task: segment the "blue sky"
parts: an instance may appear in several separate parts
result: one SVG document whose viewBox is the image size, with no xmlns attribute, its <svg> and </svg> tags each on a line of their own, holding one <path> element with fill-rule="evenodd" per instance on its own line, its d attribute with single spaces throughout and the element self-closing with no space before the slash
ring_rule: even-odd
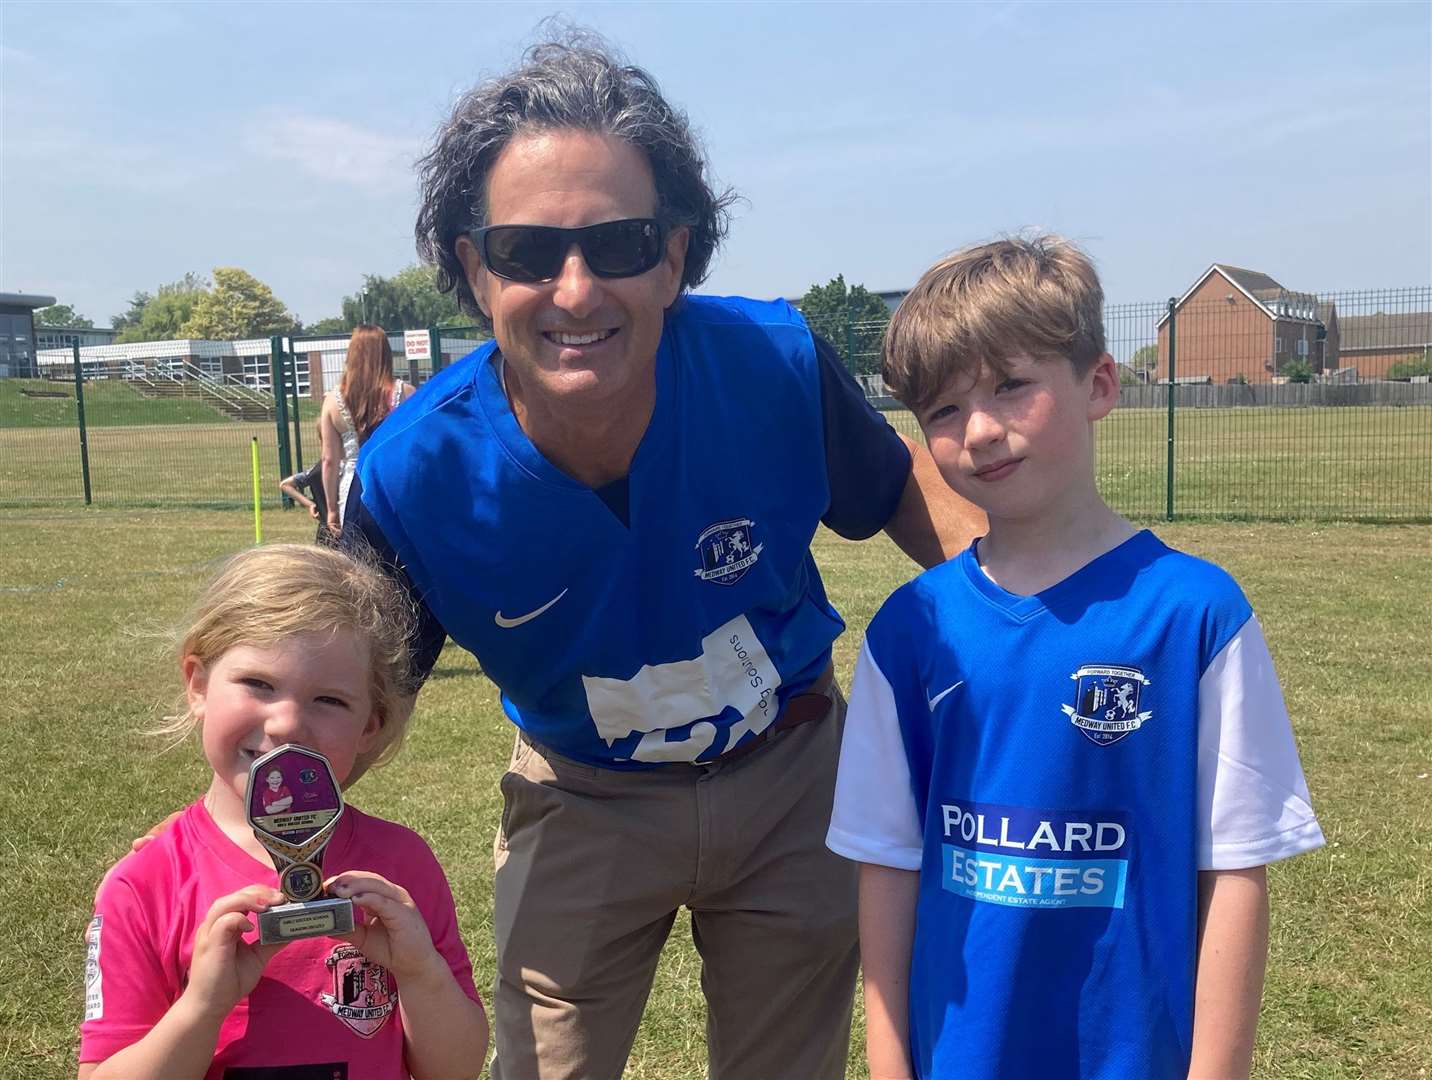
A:
<svg viewBox="0 0 1432 1080">
<path fill-rule="evenodd" d="M 135 291 L 224 264 L 251 270 L 308 322 L 334 313 L 367 273 L 390 274 L 413 261 L 414 161 L 458 91 L 514 62 L 544 15 L 559 12 L 599 30 L 651 71 L 702 132 L 718 178 L 746 196 L 706 289 L 757 296 L 794 295 L 839 273 L 871 288 L 907 287 L 934 258 L 963 244 L 1020 228 L 1051 228 L 1080 240 L 1098 260 L 1110 301 L 1156 300 L 1182 291 L 1214 260 L 1265 271 L 1292 288 L 1313 291 L 1432 282 L 1432 4 L 1400 4 L 573 4 L 37 4 L 5 0 L 0 18 L 0 290 L 51 293 L 104 326 Z"/>
</svg>

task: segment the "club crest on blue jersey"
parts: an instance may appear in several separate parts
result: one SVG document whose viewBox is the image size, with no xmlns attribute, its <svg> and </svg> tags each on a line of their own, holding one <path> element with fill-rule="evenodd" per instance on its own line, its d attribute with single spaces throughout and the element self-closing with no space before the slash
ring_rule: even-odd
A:
<svg viewBox="0 0 1432 1080">
<path fill-rule="evenodd" d="M 700 579 L 726 585 L 735 585 L 756 562 L 764 546 L 754 540 L 755 522 L 745 518 L 720 522 L 707 527 L 698 538 L 696 547 L 700 555 L 701 566 L 693 572 Z"/>
<path fill-rule="evenodd" d="M 1150 685 L 1150 681 L 1138 668 L 1107 665 L 1087 665 L 1080 668 L 1069 677 L 1076 681 L 1075 704 L 1060 706 L 1073 725 L 1096 745 L 1105 746 L 1113 744 L 1141 727 L 1152 715 L 1151 711 L 1139 711 L 1142 687 Z"/>
</svg>

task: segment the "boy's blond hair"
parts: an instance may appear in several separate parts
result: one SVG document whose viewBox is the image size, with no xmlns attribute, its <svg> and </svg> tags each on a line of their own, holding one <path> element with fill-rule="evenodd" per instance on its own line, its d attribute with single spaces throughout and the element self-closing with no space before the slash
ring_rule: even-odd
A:
<svg viewBox="0 0 1432 1080">
<path fill-rule="evenodd" d="M 397 706 L 400 698 L 411 693 L 410 648 L 415 622 L 413 610 L 397 585 L 383 571 L 350 555 L 317 545 L 273 544 L 243 551 L 227 560 L 214 579 L 204 589 L 189 616 L 177 649 L 180 662 L 191 655 L 210 667 L 228 650 L 237 646 L 272 648 L 297 635 L 351 632 L 368 643 L 370 654 L 370 692 L 373 710 L 380 720 L 382 750 L 377 762 L 389 761 L 400 745 L 408 711 Z M 187 706 L 155 732 L 182 738 L 197 727 L 199 720 Z"/>
<path fill-rule="evenodd" d="M 1102 288 L 1090 259 L 1068 240 L 1053 234 L 1026 238 L 1008 238 L 964 249 L 935 263 L 904 298 L 889 324 L 883 347 L 883 377 L 895 397 L 918 414 L 957 376 L 974 381 L 984 364 L 1000 373 L 1010 357 L 1020 353 L 1036 360 L 1060 357 L 1068 360 L 1082 377 L 1105 352 Z"/>
</svg>

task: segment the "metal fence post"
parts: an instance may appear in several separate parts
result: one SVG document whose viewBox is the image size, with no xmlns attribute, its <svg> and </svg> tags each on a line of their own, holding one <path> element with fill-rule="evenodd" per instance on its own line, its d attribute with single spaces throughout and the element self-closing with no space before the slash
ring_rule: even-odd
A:
<svg viewBox="0 0 1432 1080">
<path fill-rule="evenodd" d="M 304 468 L 302 451 L 301 430 L 301 410 L 297 372 L 297 357 L 293 350 L 291 338 L 286 354 L 292 375 L 292 398 L 293 418 L 292 441 L 294 465 L 294 472 L 300 472 Z M 310 371 L 310 388 L 312 384 L 312 375 Z"/>
<path fill-rule="evenodd" d="M 854 338 L 850 312 L 849 295 L 847 291 L 845 302 L 844 316 L 845 344 L 845 362 L 848 370 L 853 376 L 856 372 L 854 353 Z"/>
<path fill-rule="evenodd" d="M 274 335 L 271 339 L 271 387 L 274 401 L 278 459 L 280 475 L 285 478 L 291 474 L 286 399 L 285 365 L 283 359 L 282 338 Z M 290 505 L 290 500 L 284 495 L 280 503 L 286 508 Z"/>
<path fill-rule="evenodd" d="M 76 340 L 72 345 L 81 463 L 85 506 L 91 505 L 92 499 L 91 479 L 88 450 L 84 395 L 84 377 L 79 345 Z"/>
<path fill-rule="evenodd" d="M 1169 353 L 1167 420 L 1166 520 L 1174 521 L 1174 498 L 1175 466 L 1174 462 L 1175 440 L 1176 356 L 1176 337 L 1177 299 L 1172 297 L 1167 300 Z"/>
<path fill-rule="evenodd" d="M 430 370 L 434 376 L 444 367 L 444 359 L 442 351 L 441 328 L 433 327 L 429 329 L 430 337 Z"/>
</svg>

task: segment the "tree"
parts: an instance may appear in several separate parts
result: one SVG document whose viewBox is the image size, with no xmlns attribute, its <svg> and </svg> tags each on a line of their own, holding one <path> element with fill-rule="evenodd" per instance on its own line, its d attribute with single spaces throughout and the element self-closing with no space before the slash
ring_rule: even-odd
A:
<svg viewBox="0 0 1432 1080">
<path fill-rule="evenodd" d="M 342 316 L 332 316 L 320 320 L 305 327 L 305 333 L 312 335 L 347 335 L 352 328 Z"/>
<path fill-rule="evenodd" d="M 361 323 L 375 324 L 391 330 L 466 325 L 474 321 L 460 312 L 454 294 L 438 292 L 435 282 L 435 270 L 431 267 L 414 264 L 391 276 L 365 275 L 363 287 L 356 294 L 344 297 L 342 304 L 342 319 L 345 329 L 351 329 Z"/>
<path fill-rule="evenodd" d="M 34 325 L 40 327 L 87 329 L 93 328 L 93 321 L 78 314 L 70 304 L 56 304 L 35 310 Z"/>
<path fill-rule="evenodd" d="M 880 368 L 880 346 L 889 318 L 889 310 L 884 300 L 861 285 L 847 286 L 841 273 L 824 286 L 812 285 L 796 304 L 814 331 L 827 338 L 835 347 L 850 370 L 856 374 L 876 374 Z"/>
<path fill-rule="evenodd" d="M 1404 360 L 1391 364 L 1387 372 L 1387 378 L 1393 380 L 1410 379 L 1414 377 L 1432 375 L 1432 356 L 1419 356 L 1413 353 Z"/>
<path fill-rule="evenodd" d="M 218 267 L 213 270 L 213 289 L 199 295 L 195 301 L 190 316 L 180 329 L 183 337 L 218 340 L 256 338 L 296 332 L 299 325 L 283 303 L 275 297 L 271 289 L 243 269 L 231 267 Z"/>
<path fill-rule="evenodd" d="M 185 336 L 183 331 L 199 298 L 208 292 L 210 282 L 193 272 L 188 272 L 179 280 L 160 286 L 155 293 L 137 292 L 130 303 L 130 310 L 115 320 L 115 325 L 120 331 L 115 340 L 120 343 L 142 341 L 172 340 Z"/>
<path fill-rule="evenodd" d="M 1284 376 L 1289 383 L 1311 383 L 1313 372 L 1307 361 L 1300 359 L 1296 359 L 1281 364 L 1280 374 Z"/>
<path fill-rule="evenodd" d="M 1135 350 L 1130 360 L 1130 366 L 1137 371 L 1153 371 L 1158 367 L 1159 353 L 1158 346 L 1154 344 L 1148 344 Z"/>
<path fill-rule="evenodd" d="M 136 291 L 130 301 L 128 310 L 123 313 L 113 316 L 111 321 L 114 329 L 122 334 L 131 327 L 137 327 L 142 317 L 144 309 L 153 298 L 152 294 L 142 291 Z"/>
</svg>

